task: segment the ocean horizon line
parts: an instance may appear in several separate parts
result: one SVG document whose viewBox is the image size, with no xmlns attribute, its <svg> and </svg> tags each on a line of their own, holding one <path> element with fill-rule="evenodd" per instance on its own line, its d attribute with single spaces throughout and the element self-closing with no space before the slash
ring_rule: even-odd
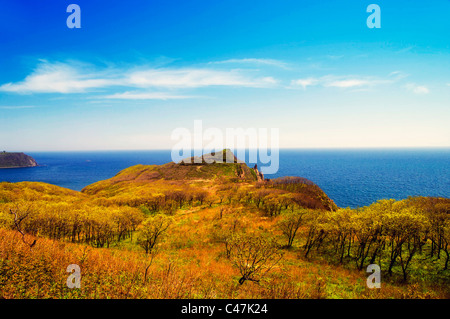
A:
<svg viewBox="0 0 450 319">
<path fill-rule="evenodd" d="M 291 150 L 319 151 L 355 151 L 362 150 L 367 151 L 400 150 L 450 150 L 450 146 L 422 146 L 418 147 L 323 147 L 319 147 L 315 148 L 311 147 L 306 148 L 302 147 L 281 147 L 277 149 L 282 150 L 288 151 Z M 156 149 L 115 149 L 87 150 L 82 150 L 78 149 L 72 150 L 9 150 L 5 152 L 43 153 L 78 152 L 80 153 L 85 152 L 136 152 L 161 151 L 167 151 L 171 152 L 173 149 L 154 148 Z M 255 148 L 245 148 L 246 151 L 251 150 L 255 150 Z M 243 150 L 240 148 L 235 148 L 234 151 Z M 190 151 L 197 151 L 200 149 L 193 149 Z"/>
</svg>

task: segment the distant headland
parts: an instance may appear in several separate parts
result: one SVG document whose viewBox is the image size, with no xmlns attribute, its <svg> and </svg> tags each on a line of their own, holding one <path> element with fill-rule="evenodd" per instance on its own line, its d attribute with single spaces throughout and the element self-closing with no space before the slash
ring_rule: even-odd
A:
<svg viewBox="0 0 450 319">
<path fill-rule="evenodd" d="M 37 162 L 30 156 L 25 154 L 21 152 L 11 152 L 1 151 L 0 154 L 0 169 L 7 168 L 14 168 L 33 167 L 38 166 Z"/>
</svg>

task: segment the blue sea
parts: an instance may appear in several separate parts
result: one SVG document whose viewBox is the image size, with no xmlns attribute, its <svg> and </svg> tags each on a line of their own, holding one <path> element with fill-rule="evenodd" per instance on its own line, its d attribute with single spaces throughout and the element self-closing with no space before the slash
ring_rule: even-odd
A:
<svg viewBox="0 0 450 319">
<path fill-rule="evenodd" d="M 409 196 L 431 196 L 450 197 L 450 149 L 380 149 L 324 150 L 285 149 L 280 151 L 280 161 L 278 173 L 265 176 L 271 178 L 286 176 L 300 176 L 311 180 L 324 190 L 331 199 L 340 207 L 354 207 L 366 206 L 377 200 L 386 198 L 403 199 Z M 136 164 L 163 164 L 171 161 L 170 149 L 158 151 L 106 151 L 84 152 L 25 152 L 38 162 L 39 167 L 29 168 L 0 169 L 0 180 L 9 182 L 32 181 L 44 182 L 79 191 L 84 187 L 100 180 L 111 178 L 121 170 Z"/>
</svg>

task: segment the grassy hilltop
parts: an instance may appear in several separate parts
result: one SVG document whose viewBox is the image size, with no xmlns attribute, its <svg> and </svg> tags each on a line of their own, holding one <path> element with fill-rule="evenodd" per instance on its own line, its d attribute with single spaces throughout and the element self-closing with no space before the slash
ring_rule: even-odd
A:
<svg viewBox="0 0 450 319">
<path fill-rule="evenodd" d="M 28 182 L 0 184 L 0 298 L 449 298 L 449 223 L 450 199 L 417 197 L 401 201 L 383 200 L 361 209 L 340 208 L 313 182 L 297 176 L 263 181 L 254 170 L 241 162 L 205 164 L 192 162 L 157 165 L 138 165 L 125 169 L 112 178 L 92 184 L 78 192 L 43 183 Z M 374 263 L 381 265 L 382 289 L 369 289 L 366 285 L 366 266 Z M 81 289 L 66 288 L 66 267 L 71 264 L 78 264 L 82 270 Z"/>
</svg>

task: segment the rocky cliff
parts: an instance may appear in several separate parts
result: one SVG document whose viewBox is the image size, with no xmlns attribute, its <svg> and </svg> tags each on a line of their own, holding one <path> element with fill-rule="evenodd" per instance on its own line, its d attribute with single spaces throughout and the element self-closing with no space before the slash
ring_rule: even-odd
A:
<svg viewBox="0 0 450 319">
<path fill-rule="evenodd" d="M 264 174 L 258 170 L 257 165 L 258 164 L 255 164 L 253 169 L 256 175 L 258 181 L 264 181 Z"/>
<path fill-rule="evenodd" d="M 0 168 L 12 168 L 29 167 L 33 167 L 38 166 L 37 162 L 30 156 L 27 155 L 23 153 L 13 153 L 2 151 L 4 152 L 0 152 Z"/>
</svg>

